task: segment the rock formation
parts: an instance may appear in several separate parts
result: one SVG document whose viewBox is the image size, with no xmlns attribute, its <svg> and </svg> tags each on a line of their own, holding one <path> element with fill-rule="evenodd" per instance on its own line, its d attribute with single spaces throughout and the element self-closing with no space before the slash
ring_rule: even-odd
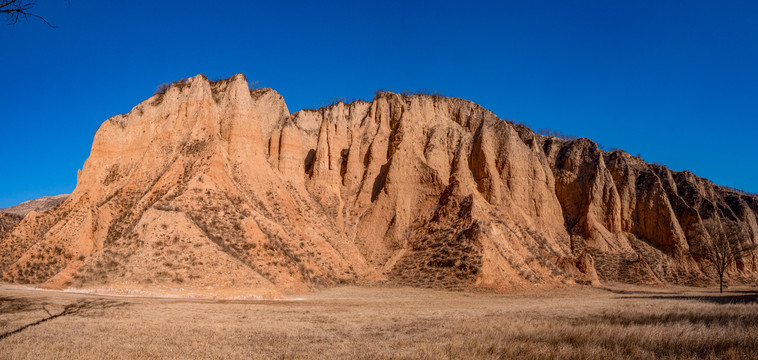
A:
<svg viewBox="0 0 758 360">
<path fill-rule="evenodd" d="M 17 225 L 27 214 L 33 211 L 39 213 L 43 213 L 53 208 L 65 200 L 68 196 L 68 194 L 62 194 L 64 195 L 48 196 L 26 201 L 20 204 L 8 208 L 0 209 L 0 237 Z"/>
<path fill-rule="evenodd" d="M 498 119 L 492 112 L 466 100 L 426 95 L 403 95 L 380 91 L 371 102 L 361 101 L 290 113 L 281 95 L 270 89 L 249 90 L 243 75 L 213 83 L 200 74 L 144 101 L 127 114 L 108 119 L 96 133 L 91 154 L 79 176 L 76 189 L 64 203 L 45 214 L 31 213 L 0 240 L 0 266 L 3 281 L 55 288 L 74 288 L 116 292 L 179 293 L 192 296 L 277 296 L 346 283 L 405 285 L 451 289 L 487 289 L 505 291 L 580 283 L 623 282 L 646 284 L 708 284 L 710 268 L 692 252 L 710 240 L 702 220 L 714 217 L 741 225 L 749 235 L 733 244 L 758 242 L 758 198 L 717 186 L 688 172 L 675 172 L 620 151 L 608 153 L 587 139 L 565 140 L 536 134 L 527 127 Z M 733 279 L 753 280 L 757 269 L 755 254 L 737 264 Z"/>
<path fill-rule="evenodd" d="M 21 221 L 22 217 L 23 216 L 8 213 L 0 212 L 0 236 L 11 230 L 17 224 Z"/>
</svg>

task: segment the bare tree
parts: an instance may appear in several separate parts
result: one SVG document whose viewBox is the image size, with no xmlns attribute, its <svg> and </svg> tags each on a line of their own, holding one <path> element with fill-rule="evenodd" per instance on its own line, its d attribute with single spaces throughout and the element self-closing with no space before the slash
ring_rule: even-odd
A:
<svg viewBox="0 0 758 360">
<path fill-rule="evenodd" d="M 33 12 L 32 13 L 32 8 L 36 5 L 34 1 L 24 0 L 0 0 L 0 13 L 7 15 L 7 21 L 9 25 L 13 25 L 17 23 L 21 20 L 27 20 L 30 16 L 39 19 L 52 28 L 56 27 L 51 24 L 43 17 Z"/>
<path fill-rule="evenodd" d="M 719 277 L 720 285 L 720 292 L 723 293 L 723 279 L 725 274 L 729 269 L 732 264 L 744 257 L 756 249 L 756 244 L 742 244 L 747 237 L 745 230 L 736 223 L 728 222 L 723 222 L 717 219 L 708 219 L 703 222 L 706 231 L 710 236 L 710 242 L 705 239 L 704 244 L 701 251 L 693 254 L 708 261 L 715 269 Z"/>
<path fill-rule="evenodd" d="M 577 139 L 577 137 L 570 135 L 565 134 L 560 132 L 561 131 L 554 130 L 547 128 L 537 129 L 537 133 L 546 136 L 556 137 L 561 139 L 570 141 L 571 140 Z"/>
</svg>

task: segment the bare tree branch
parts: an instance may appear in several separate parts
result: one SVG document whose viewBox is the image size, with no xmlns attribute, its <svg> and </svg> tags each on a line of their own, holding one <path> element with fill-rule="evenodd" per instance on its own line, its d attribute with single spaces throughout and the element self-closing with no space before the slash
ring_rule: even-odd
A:
<svg viewBox="0 0 758 360">
<path fill-rule="evenodd" d="M 8 25 L 13 25 L 17 23 L 21 20 L 26 20 L 30 17 L 37 18 L 52 28 L 56 28 L 43 17 L 32 12 L 32 8 L 36 5 L 34 1 L 22 0 L 3 0 L 0 3 L 0 13 L 6 14 Z"/>
<path fill-rule="evenodd" d="M 731 265 L 754 251 L 758 245 L 754 244 L 745 244 L 745 241 L 748 237 L 744 229 L 737 224 L 717 218 L 705 220 L 703 223 L 705 230 L 702 237 L 703 245 L 699 251 L 693 251 L 693 255 L 697 256 L 704 259 L 709 262 L 719 276 L 720 286 L 720 292 L 723 292 L 723 278 L 729 269 Z"/>
</svg>

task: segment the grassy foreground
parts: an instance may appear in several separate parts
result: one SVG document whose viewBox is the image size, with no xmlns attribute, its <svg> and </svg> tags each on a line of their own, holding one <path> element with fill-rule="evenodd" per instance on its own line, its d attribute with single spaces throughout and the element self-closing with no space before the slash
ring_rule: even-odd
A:
<svg viewBox="0 0 758 360">
<path fill-rule="evenodd" d="M 656 289 L 621 287 L 610 289 L 573 289 L 537 293 L 504 295 L 445 292 L 404 288 L 380 289 L 348 287 L 328 290 L 293 301 L 194 301 L 163 299 L 106 297 L 76 294 L 0 288 L 0 359 L 151 358 L 179 359 L 334 358 L 428 359 L 591 358 L 754 358 L 758 352 L 758 292 L 747 289 L 735 290 L 720 295 L 717 291 L 684 288 Z"/>
</svg>

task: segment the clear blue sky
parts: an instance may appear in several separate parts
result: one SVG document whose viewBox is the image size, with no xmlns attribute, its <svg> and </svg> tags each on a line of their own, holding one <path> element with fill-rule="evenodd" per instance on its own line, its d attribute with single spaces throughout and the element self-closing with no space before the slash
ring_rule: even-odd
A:
<svg viewBox="0 0 758 360">
<path fill-rule="evenodd" d="M 108 117 L 125 112 L 150 95 L 160 83 L 203 73 L 214 79 L 240 73 L 282 93 L 291 111 L 318 106 L 335 97 L 372 99 L 375 89 L 429 89 L 475 101 L 505 119 L 519 121 L 535 129 L 548 127 L 572 135 L 591 138 L 608 148 L 617 147 L 677 170 L 687 169 L 714 182 L 758 192 L 755 136 L 758 128 L 758 1 L 535 1 L 482 3 L 433 1 L 326 1 L 322 2 L 250 1 L 127 1 L 39 0 L 35 10 L 58 27 L 54 30 L 33 19 L 13 26 L 0 25 L 0 153 L 0 208 L 36 197 L 72 192 L 78 173 L 89 153 L 94 132 Z"/>
</svg>

